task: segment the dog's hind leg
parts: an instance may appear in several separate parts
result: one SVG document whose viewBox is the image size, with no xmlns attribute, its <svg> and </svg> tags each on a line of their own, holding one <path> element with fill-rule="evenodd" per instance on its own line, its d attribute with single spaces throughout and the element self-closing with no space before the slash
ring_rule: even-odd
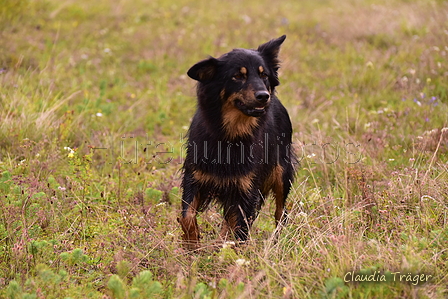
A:
<svg viewBox="0 0 448 299">
<path fill-rule="evenodd" d="M 275 201 L 276 205 L 275 213 L 274 215 L 276 223 L 276 226 L 279 226 L 281 224 L 285 224 L 285 223 L 287 219 L 287 212 L 285 204 L 286 202 L 286 196 L 284 196 L 284 189 L 282 185 L 278 185 L 276 184 L 273 189 L 275 197 Z"/>
<path fill-rule="evenodd" d="M 274 168 L 272 175 L 272 190 L 274 194 L 276 207 L 274 217 L 275 217 L 276 225 L 283 224 L 286 222 L 287 216 L 287 212 L 285 204 L 286 203 L 286 199 L 288 195 L 290 186 L 291 185 L 289 180 L 285 178 L 285 171 L 283 167 L 277 164 Z"/>
</svg>

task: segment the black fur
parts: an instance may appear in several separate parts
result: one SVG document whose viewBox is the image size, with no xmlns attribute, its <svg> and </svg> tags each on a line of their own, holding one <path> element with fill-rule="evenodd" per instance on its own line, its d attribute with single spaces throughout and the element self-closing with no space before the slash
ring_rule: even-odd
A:
<svg viewBox="0 0 448 299">
<path fill-rule="evenodd" d="M 291 147 L 292 129 L 288 113 L 277 97 L 275 87 L 279 85 L 278 72 L 279 66 L 278 53 L 286 35 L 259 46 L 257 50 L 236 49 L 217 58 L 211 57 L 196 64 L 187 72 L 189 76 L 198 81 L 197 89 L 198 107 L 191 124 L 189 131 L 186 159 L 184 165 L 182 214 L 180 220 L 184 233 L 184 240 L 188 248 L 197 248 L 199 236 L 195 213 L 202 210 L 214 199 L 223 206 L 224 227 L 228 227 L 237 239 L 243 241 L 247 239 L 249 229 L 270 190 L 276 197 L 276 217 L 277 223 L 285 219 L 286 213 L 285 204 L 294 176 L 294 159 Z"/>
</svg>

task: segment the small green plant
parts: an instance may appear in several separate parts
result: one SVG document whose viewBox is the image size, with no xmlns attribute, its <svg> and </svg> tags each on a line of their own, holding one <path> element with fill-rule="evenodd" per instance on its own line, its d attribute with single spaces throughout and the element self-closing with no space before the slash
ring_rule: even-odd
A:
<svg viewBox="0 0 448 299">
<path fill-rule="evenodd" d="M 349 289 L 344 283 L 343 279 L 339 277 L 331 277 L 325 281 L 325 288 L 320 297 L 323 299 L 332 298 L 346 298 Z"/>
<path fill-rule="evenodd" d="M 194 289 L 193 298 L 202 299 L 211 299 L 213 295 L 213 290 L 209 288 L 210 287 L 206 284 L 201 282 L 196 285 Z"/>
<path fill-rule="evenodd" d="M 112 297 L 117 299 L 144 298 L 159 298 L 163 291 L 161 283 L 153 280 L 153 275 L 150 271 L 146 270 L 141 272 L 135 277 L 134 277 L 130 286 L 127 286 L 125 282 L 117 275 L 112 275 L 108 281 L 107 285 L 112 294 Z"/>
<path fill-rule="evenodd" d="M 61 270 L 57 273 L 56 273 L 45 265 L 39 263 L 36 267 L 36 275 L 26 280 L 23 288 L 14 280 L 10 281 L 8 286 L 6 289 L 6 295 L 8 299 L 36 299 L 43 296 L 47 298 L 62 298 L 64 293 L 64 286 L 67 281 L 67 272 Z"/>
<path fill-rule="evenodd" d="M 159 190 L 152 188 L 147 188 L 145 191 L 146 196 L 148 200 L 152 203 L 159 203 L 163 196 L 163 192 Z"/>
</svg>

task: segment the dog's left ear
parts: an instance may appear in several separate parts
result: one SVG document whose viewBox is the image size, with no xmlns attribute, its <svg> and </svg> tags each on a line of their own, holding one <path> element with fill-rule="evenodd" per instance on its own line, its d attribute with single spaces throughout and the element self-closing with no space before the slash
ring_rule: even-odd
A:
<svg viewBox="0 0 448 299">
<path fill-rule="evenodd" d="M 278 85 L 279 83 L 277 72 L 280 67 L 280 59 L 279 61 L 278 56 L 280 49 L 281 44 L 282 44 L 286 38 L 286 35 L 284 35 L 280 37 L 272 40 L 259 46 L 257 50 L 270 67 L 271 67 L 275 74 L 274 75 L 274 85 Z"/>
</svg>

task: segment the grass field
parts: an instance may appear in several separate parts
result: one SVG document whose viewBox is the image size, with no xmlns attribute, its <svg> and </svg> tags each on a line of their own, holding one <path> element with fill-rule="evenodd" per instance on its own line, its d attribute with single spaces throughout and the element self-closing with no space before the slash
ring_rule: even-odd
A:
<svg viewBox="0 0 448 299">
<path fill-rule="evenodd" d="M 448 97 L 448 1 L 377 0 L 259 1 L 124 0 L 112 1 L 0 0 L 0 298 L 417 298 L 446 298 L 448 294 Z M 180 183 L 185 137 L 196 104 L 195 83 L 185 75 L 188 68 L 208 55 L 218 56 L 236 47 L 253 47 L 286 33 L 287 37 L 280 54 L 283 61 L 277 94 L 291 114 L 295 148 L 301 162 L 288 203 L 290 220 L 275 243 L 274 238 L 273 206 L 267 203 L 255 223 L 248 244 L 236 247 L 215 242 L 222 217 L 214 207 L 199 216 L 203 249 L 192 254 L 181 248 L 179 217 L 181 196 Z M 368 278 L 371 282 L 353 281 Z"/>
</svg>

